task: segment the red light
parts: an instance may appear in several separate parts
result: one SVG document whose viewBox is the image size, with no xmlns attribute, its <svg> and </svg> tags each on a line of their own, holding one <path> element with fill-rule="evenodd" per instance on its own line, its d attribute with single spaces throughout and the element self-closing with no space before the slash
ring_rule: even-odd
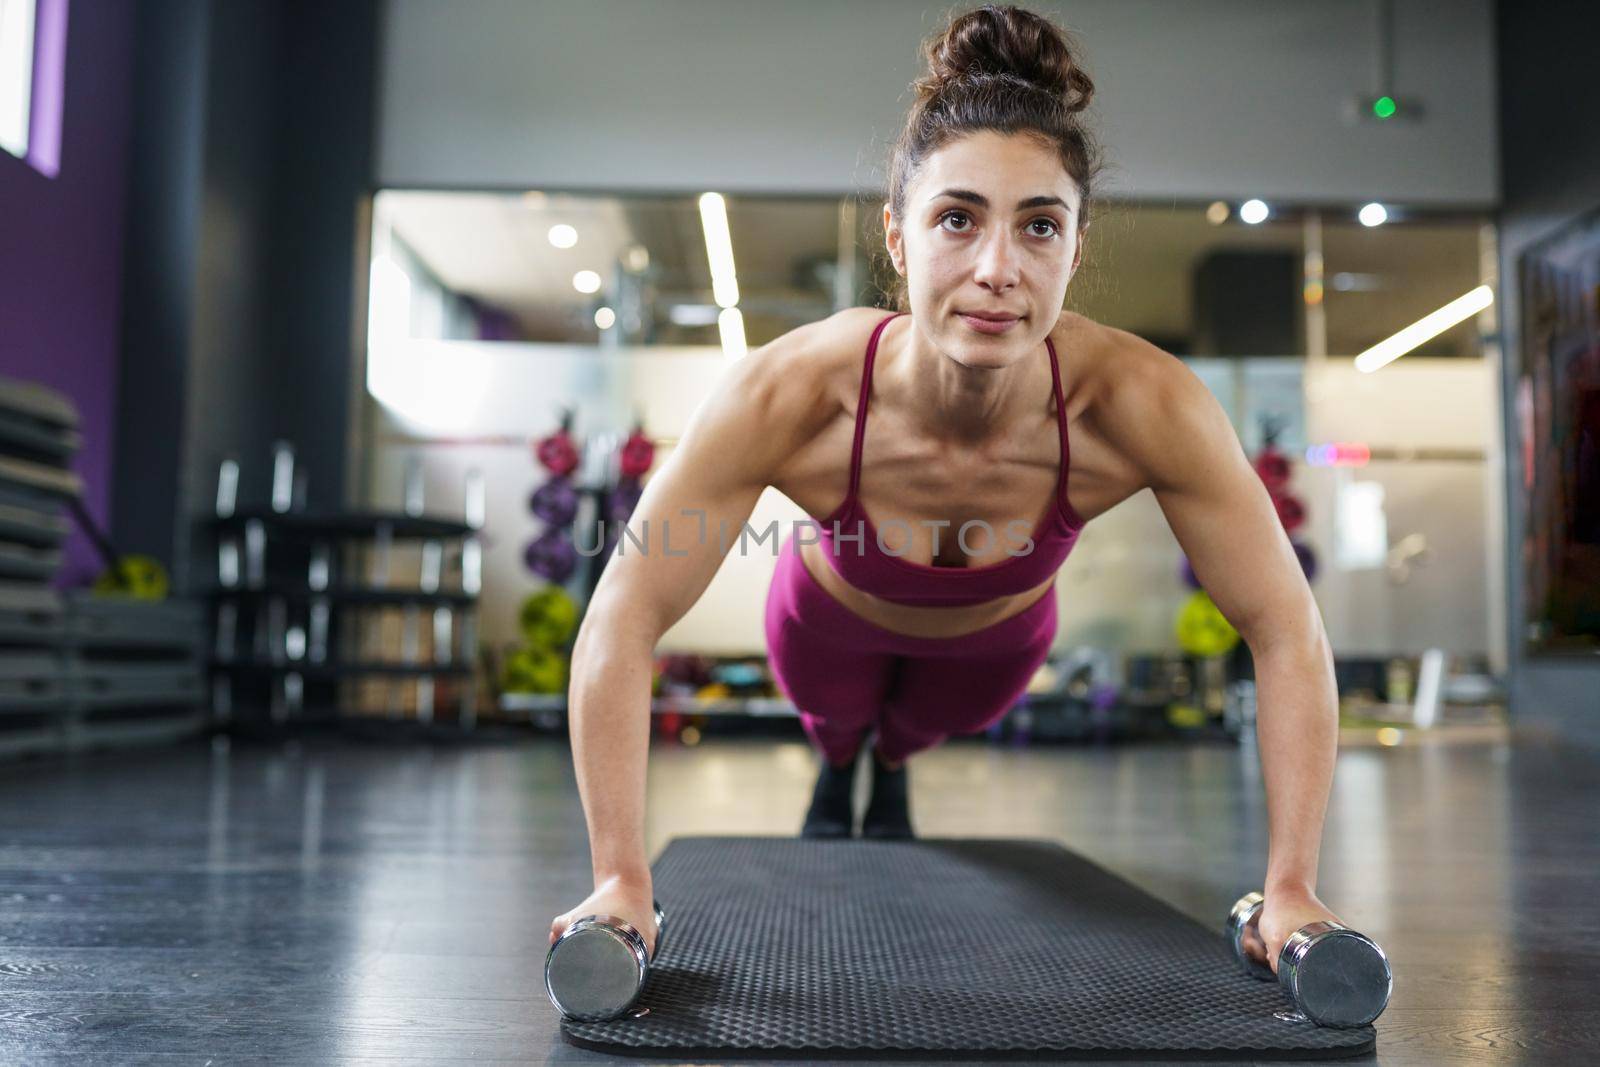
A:
<svg viewBox="0 0 1600 1067">
<path fill-rule="evenodd" d="M 1340 443 L 1337 448 L 1338 461 L 1341 465 L 1356 466 L 1366 466 L 1370 460 L 1371 454 L 1370 447 L 1363 443 Z"/>
<path fill-rule="evenodd" d="M 1370 447 L 1363 443 L 1338 442 L 1309 446 L 1306 451 L 1307 462 L 1314 466 L 1367 466 L 1371 457 Z"/>
</svg>

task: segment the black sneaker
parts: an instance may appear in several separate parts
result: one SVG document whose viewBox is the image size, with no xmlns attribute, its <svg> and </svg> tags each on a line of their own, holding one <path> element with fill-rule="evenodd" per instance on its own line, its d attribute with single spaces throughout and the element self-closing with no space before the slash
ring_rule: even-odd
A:
<svg viewBox="0 0 1600 1067">
<path fill-rule="evenodd" d="M 809 809 L 800 832 L 801 838 L 851 838 L 853 827 L 852 793 L 856 769 L 860 755 L 859 751 L 846 767 L 834 767 L 823 758 Z"/>
<path fill-rule="evenodd" d="M 872 752 L 872 788 L 870 800 L 861 824 L 861 837 L 876 839 L 909 839 L 915 837 L 909 816 L 908 783 L 907 764 L 903 761 L 896 770 L 888 770 L 880 760 L 874 744 Z"/>
</svg>

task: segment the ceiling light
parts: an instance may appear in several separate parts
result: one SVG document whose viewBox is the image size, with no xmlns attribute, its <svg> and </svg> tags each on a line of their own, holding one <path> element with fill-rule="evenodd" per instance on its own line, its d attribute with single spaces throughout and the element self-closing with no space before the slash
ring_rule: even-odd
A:
<svg viewBox="0 0 1600 1067">
<path fill-rule="evenodd" d="M 1365 373 L 1370 373 L 1386 365 L 1453 326 L 1488 307 L 1493 301 L 1493 289 L 1487 285 L 1482 285 L 1445 305 L 1357 356 L 1355 360 L 1356 368 Z"/>
<path fill-rule="evenodd" d="M 722 345 L 725 357 L 732 361 L 747 355 L 747 348 L 742 315 L 736 307 L 728 307 L 719 314 L 718 322 Z"/>
<path fill-rule="evenodd" d="M 725 200 L 719 193 L 707 192 L 698 199 L 712 279 L 714 299 L 719 306 L 726 309 L 737 305 L 739 298 Z"/>
</svg>

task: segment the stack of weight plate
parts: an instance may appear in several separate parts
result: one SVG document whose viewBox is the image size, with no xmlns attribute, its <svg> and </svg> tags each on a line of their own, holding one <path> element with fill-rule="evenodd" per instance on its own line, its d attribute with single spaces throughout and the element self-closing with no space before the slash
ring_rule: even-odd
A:
<svg viewBox="0 0 1600 1067">
<path fill-rule="evenodd" d="M 100 741 L 185 731 L 197 723 L 202 684 L 199 651 L 203 644 L 200 606 L 187 601 L 144 602 L 74 593 L 63 596 L 49 586 L 61 564 L 64 543 L 71 529 L 70 502 L 82 494 L 82 481 L 68 468 L 81 443 L 78 415 L 67 397 L 40 385 L 0 377 L 0 754 L 82 747 Z M 102 722 L 107 712 L 154 708 L 168 715 L 166 723 Z"/>
<path fill-rule="evenodd" d="M 64 543 L 70 530 L 68 499 L 81 493 L 81 481 L 67 469 L 81 442 L 76 411 L 65 397 L 39 385 L 0 378 L 0 712 L 5 713 L 0 728 L 8 735 L 43 733 L 69 708 L 63 649 L 66 627 L 63 601 L 48 585 L 60 566 Z"/>
<path fill-rule="evenodd" d="M 66 681 L 60 646 L 65 630 L 62 601 L 54 591 L 25 583 L 0 582 L 0 733 L 43 728 L 67 709 Z"/>
<path fill-rule="evenodd" d="M 204 693 L 201 658 L 204 624 L 200 603 L 184 599 L 144 601 L 123 597 L 96 597 L 74 591 L 64 597 L 64 663 L 69 707 L 69 740 L 75 748 L 96 740 L 155 738 L 186 733 L 201 726 L 200 707 Z"/>
<path fill-rule="evenodd" d="M 81 443 L 77 413 L 66 397 L 40 385 L 0 377 L 0 581 L 45 584 L 53 578 L 61 562 L 62 546 L 71 528 L 68 501 L 81 495 L 82 483 L 68 468 Z"/>
</svg>

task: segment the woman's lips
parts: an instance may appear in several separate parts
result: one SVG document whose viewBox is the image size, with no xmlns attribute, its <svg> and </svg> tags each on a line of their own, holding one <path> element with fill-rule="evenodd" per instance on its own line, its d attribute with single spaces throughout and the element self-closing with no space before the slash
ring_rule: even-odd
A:
<svg viewBox="0 0 1600 1067">
<path fill-rule="evenodd" d="M 1012 318 L 1001 320 L 992 320 L 962 313 L 957 314 L 975 331 L 986 334 L 1002 334 L 1016 325 L 1020 320 L 1016 318 Z"/>
</svg>

